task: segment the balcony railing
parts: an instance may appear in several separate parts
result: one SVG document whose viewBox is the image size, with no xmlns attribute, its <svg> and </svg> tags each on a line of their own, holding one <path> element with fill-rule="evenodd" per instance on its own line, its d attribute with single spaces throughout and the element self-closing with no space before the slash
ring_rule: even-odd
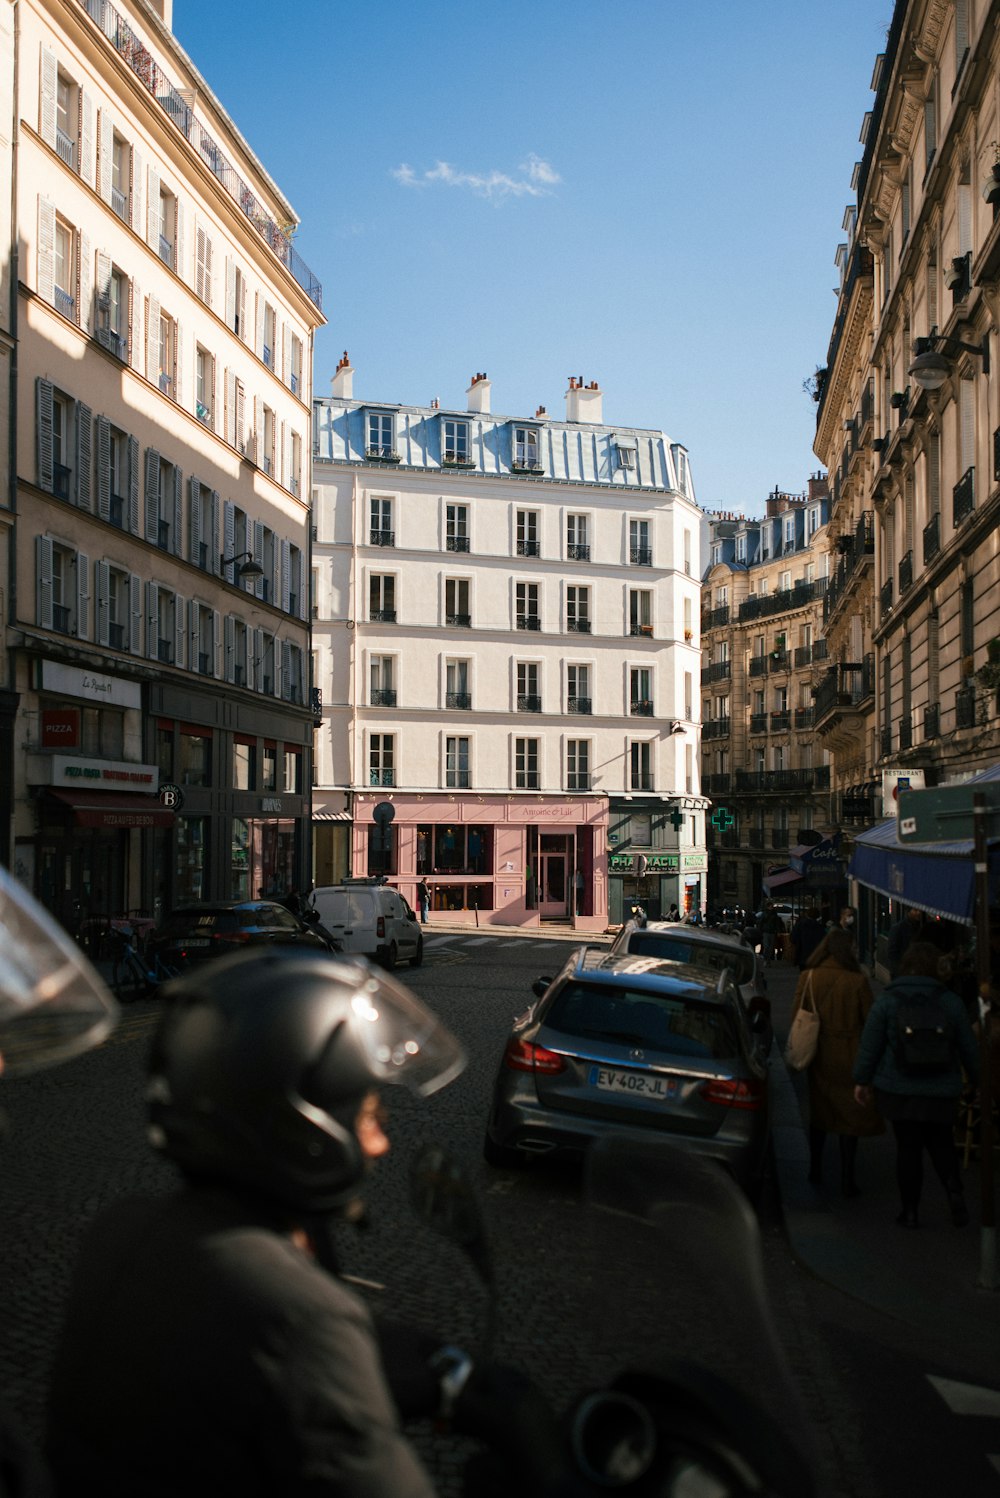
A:
<svg viewBox="0 0 1000 1498">
<path fill-rule="evenodd" d="M 630 702 L 630 715 L 647 716 L 652 717 L 654 713 L 654 707 L 652 699 L 632 699 Z"/>
<path fill-rule="evenodd" d="M 162 638 L 157 639 L 157 658 L 160 663 L 171 663 L 173 656 L 173 648 L 171 640 Z"/>
<path fill-rule="evenodd" d="M 935 559 L 940 551 L 940 514 L 935 512 L 924 527 L 922 535 L 923 543 L 923 559 L 925 566 Z"/>
<path fill-rule="evenodd" d="M 974 509 L 974 479 L 975 471 L 974 467 L 969 467 L 953 489 L 953 523 L 957 528 Z"/>
<path fill-rule="evenodd" d="M 913 579 L 913 554 L 911 549 L 903 557 L 900 561 L 898 571 L 899 592 L 901 597 L 912 585 Z"/>
<path fill-rule="evenodd" d="M 588 618 L 578 617 L 567 619 L 567 632 L 585 633 L 589 634 L 591 631 L 591 622 Z"/>
<path fill-rule="evenodd" d="M 714 662 L 707 666 L 702 668 L 701 679 L 702 684 L 713 683 L 722 680 L 727 680 L 731 678 L 731 662 L 727 660 Z"/>
<path fill-rule="evenodd" d="M 374 767 L 369 769 L 369 785 L 374 786 L 386 786 L 390 787 L 394 786 L 394 770 L 391 768 L 384 768 Z"/>
<path fill-rule="evenodd" d="M 63 634 L 72 634 L 72 619 L 71 612 L 68 606 L 57 604 L 52 604 L 52 626 L 54 630 Z"/>
<path fill-rule="evenodd" d="M 834 573 L 827 585 L 823 606 L 824 620 L 828 619 L 851 584 L 860 567 L 872 563 L 874 556 L 874 512 L 867 511 L 862 514 L 854 531 L 841 535 L 837 542 L 840 560 Z"/>
<path fill-rule="evenodd" d="M 172 241 L 161 233 L 158 243 L 158 251 L 160 259 L 170 268 L 173 269 L 174 263 L 174 246 Z"/>
<path fill-rule="evenodd" d="M 940 734 L 940 705 L 936 703 L 925 706 L 923 712 L 923 737 L 925 742 L 937 739 Z"/>
<path fill-rule="evenodd" d="M 813 728 L 815 720 L 815 709 L 811 707 L 795 709 L 794 718 L 794 726 L 796 730 L 805 730 Z"/>
<path fill-rule="evenodd" d="M 518 614 L 516 621 L 517 630 L 541 631 L 541 620 L 540 616 L 529 614 Z"/>
<path fill-rule="evenodd" d="M 731 719 L 727 717 L 709 719 L 702 723 L 702 739 L 707 740 L 729 737 L 731 730 Z"/>
<path fill-rule="evenodd" d="M 146 47 L 109 0 L 79 0 L 82 6 L 143 85 L 189 142 L 211 172 L 235 201 L 261 237 L 318 309 L 322 310 L 322 287 L 292 245 L 293 224 L 278 224 L 256 196 L 197 118 L 189 104 L 166 76 Z"/>
<path fill-rule="evenodd" d="M 880 748 L 880 754 L 882 758 L 890 757 L 892 753 L 892 730 L 891 726 L 883 726 L 880 730 L 879 736 Z"/>
<path fill-rule="evenodd" d="M 726 605 L 706 611 L 702 617 L 702 632 L 712 629 L 728 625 L 730 621 L 730 607 Z"/>
<path fill-rule="evenodd" d="M 468 553 L 470 549 L 470 538 L 467 536 L 449 536 L 446 540 L 446 550 L 450 552 L 461 553 Z"/>
<path fill-rule="evenodd" d="M 637 623 L 634 622 L 630 624 L 630 636 L 636 637 L 643 636 L 651 637 L 653 634 L 653 624 Z"/>
<path fill-rule="evenodd" d="M 766 675 L 768 671 L 768 657 L 764 655 L 755 655 L 751 657 L 749 664 L 749 676 L 756 677 Z"/>
<path fill-rule="evenodd" d="M 567 702 L 567 709 L 570 714 L 588 715 L 592 715 L 592 699 L 588 696 L 569 696 Z"/>
<path fill-rule="evenodd" d="M 765 734 L 768 730 L 768 716 L 766 712 L 760 712 L 756 713 L 752 713 L 750 717 L 749 731 L 751 735 L 758 735 Z"/>
<path fill-rule="evenodd" d="M 76 144 L 73 138 L 57 127 L 56 136 L 56 150 L 61 159 L 70 167 L 75 169 L 75 150 Z"/>
<path fill-rule="evenodd" d="M 889 578 L 882 584 L 879 595 L 880 609 L 882 617 L 885 618 L 892 612 L 894 597 L 894 583 L 892 578 Z"/>
<path fill-rule="evenodd" d="M 630 563 L 634 566 L 652 566 L 652 548 L 643 546 L 634 546 L 630 548 Z"/>
<path fill-rule="evenodd" d="M 461 628 L 471 628 L 472 621 L 470 613 L 446 613 L 446 625 L 450 627 Z"/>
<path fill-rule="evenodd" d="M 731 788 L 731 774 L 727 772 L 717 772 L 702 777 L 702 790 L 705 795 L 712 795 L 729 792 Z"/>
<path fill-rule="evenodd" d="M 567 543 L 567 559 L 570 560 L 589 562 L 591 555 L 591 548 L 589 544 L 585 543 Z"/>
<path fill-rule="evenodd" d="M 829 765 L 810 768 L 763 771 L 736 771 L 736 792 L 752 792 L 781 793 L 798 790 L 829 790 Z"/>
<path fill-rule="evenodd" d="M 789 731 L 791 724 L 791 717 L 789 711 L 785 710 L 777 710 L 770 713 L 770 728 L 772 732 L 778 732 Z"/>
<path fill-rule="evenodd" d="M 310 709 L 314 725 L 318 727 L 322 725 L 322 693 L 321 689 L 317 687 L 310 688 Z"/>
<path fill-rule="evenodd" d="M 899 719 L 898 726 L 898 737 L 899 747 L 901 751 L 911 749 L 913 741 L 912 720 L 911 715 L 907 715 Z"/>
<path fill-rule="evenodd" d="M 125 648 L 125 629 L 123 624 L 112 622 L 108 626 L 108 641 L 110 648 L 121 650 Z"/>
<path fill-rule="evenodd" d="M 369 621 L 375 623 L 395 623 L 397 618 L 397 611 L 393 608 L 374 608 L 369 611 Z"/>
<path fill-rule="evenodd" d="M 537 540 L 525 539 L 519 539 L 516 544 L 516 551 L 518 556 L 525 556 L 536 557 L 540 555 L 540 544 Z"/>
<path fill-rule="evenodd" d="M 470 711 L 472 707 L 472 698 L 470 693 L 466 692 L 446 692 L 446 708 L 461 711 Z"/>
<path fill-rule="evenodd" d="M 956 713 L 956 726 L 960 729 L 976 727 L 976 692 L 974 687 L 964 686 L 957 690 L 955 699 Z"/>
<path fill-rule="evenodd" d="M 815 693 L 815 722 L 818 726 L 832 713 L 839 709 L 857 710 L 861 704 L 872 697 L 874 690 L 874 656 L 869 653 L 858 663 L 839 663 L 828 668 Z"/>
<path fill-rule="evenodd" d="M 72 321 L 76 321 L 75 304 L 75 297 L 58 286 L 54 290 L 54 304 L 56 308 L 63 316 Z"/>
<path fill-rule="evenodd" d="M 517 699 L 517 710 L 520 712 L 541 713 L 542 709 L 542 700 L 540 695 L 534 694 L 518 694 Z"/>
<path fill-rule="evenodd" d="M 370 544 L 374 546 L 385 547 L 394 547 L 395 543 L 395 539 L 394 530 L 374 529 L 370 531 Z"/>
<path fill-rule="evenodd" d="M 372 688 L 371 693 L 371 700 L 370 705 L 377 707 L 395 707 L 397 702 L 397 691 L 392 688 Z"/>
</svg>

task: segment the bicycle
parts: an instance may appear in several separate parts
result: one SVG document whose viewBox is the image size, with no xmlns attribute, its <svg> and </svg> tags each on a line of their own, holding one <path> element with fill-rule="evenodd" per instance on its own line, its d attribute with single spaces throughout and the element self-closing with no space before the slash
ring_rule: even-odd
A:
<svg viewBox="0 0 1000 1498">
<path fill-rule="evenodd" d="M 178 969 L 162 961 L 158 954 L 154 954 L 150 960 L 136 947 L 134 931 L 129 927 L 116 931 L 117 947 L 113 958 L 112 985 L 119 1002 L 125 1004 L 150 995 L 163 983 L 179 975 Z"/>
</svg>

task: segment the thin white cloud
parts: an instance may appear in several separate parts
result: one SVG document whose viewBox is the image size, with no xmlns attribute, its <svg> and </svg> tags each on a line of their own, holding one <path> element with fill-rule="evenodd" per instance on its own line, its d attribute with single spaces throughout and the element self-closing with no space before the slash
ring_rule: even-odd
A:
<svg viewBox="0 0 1000 1498">
<path fill-rule="evenodd" d="M 433 167 L 419 174 L 408 164 L 404 163 L 392 171 L 392 175 L 401 186 L 409 188 L 421 188 L 440 185 L 463 189 L 494 202 L 499 202 L 510 197 L 540 197 L 548 195 L 561 179 L 550 163 L 532 153 L 519 167 L 517 176 L 495 170 L 485 173 L 461 171 L 446 161 L 438 160 Z"/>
</svg>

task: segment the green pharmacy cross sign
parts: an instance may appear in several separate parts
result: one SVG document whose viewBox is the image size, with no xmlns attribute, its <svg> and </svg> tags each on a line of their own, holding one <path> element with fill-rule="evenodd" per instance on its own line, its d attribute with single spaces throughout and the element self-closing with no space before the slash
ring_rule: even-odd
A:
<svg viewBox="0 0 1000 1498">
<path fill-rule="evenodd" d="M 735 819 L 731 812 L 725 807 L 720 806 L 713 814 L 711 818 L 711 823 L 717 830 L 724 831 L 733 825 Z"/>
<path fill-rule="evenodd" d="M 676 832 L 683 826 L 685 819 L 684 813 L 677 808 L 670 813 L 669 819 L 672 824 Z"/>
</svg>

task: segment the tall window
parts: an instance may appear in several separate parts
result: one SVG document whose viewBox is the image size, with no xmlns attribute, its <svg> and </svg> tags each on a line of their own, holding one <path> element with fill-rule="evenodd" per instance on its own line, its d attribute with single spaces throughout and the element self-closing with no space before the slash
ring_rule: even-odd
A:
<svg viewBox="0 0 1000 1498">
<path fill-rule="evenodd" d="M 176 399 L 175 371 L 176 349 L 176 325 L 172 317 L 162 311 L 159 318 L 158 336 L 156 344 L 157 379 L 160 390 Z"/>
<path fill-rule="evenodd" d="M 392 414 L 386 413 L 369 412 L 368 417 L 368 431 L 367 454 L 371 457 L 391 458 L 395 456 L 394 441 L 394 423 Z"/>
<path fill-rule="evenodd" d="M 517 710 L 521 712 L 541 712 L 542 706 L 539 683 L 539 668 L 536 662 L 518 662 L 517 667 Z"/>
<path fill-rule="evenodd" d="M 590 633 L 591 626 L 590 615 L 590 588 L 569 585 L 566 591 L 567 625 L 568 632 Z"/>
<path fill-rule="evenodd" d="M 463 659 L 451 659 L 446 662 L 446 707 L 455 710 L 470 710 L 472 705 L 470 687 L 470 663 Z"/>
<path fill-rule="evenodd" d="M 392 707 L 396 705 L 397 697 L 394 681 L 394 659 L 390 656 L 377 655 L 370 658 L 370 702 L 371 706 Z"/>
<path fill-rule="evenodd" d="M 652 744 L 648 741 L 633 741 L 630 746 L 630 788 L 634 791 L 650 791 L 654 790 L 652 767 Z"/>
<path fill-rule="evenodd" d="M 590 753 L 590 741 L 583 739 L 568 739 L 566 745 L 566 789 L 572 791 L 590 790 L 590 773 L 589 769 Z"/>
<path fill-rule="evenodd" d="M 445 621 L 448 626 L 466 628 L 471 627 L 470 582 L 466 579 L 447 579 L 445 585 Z"/>
<path fill-rule="evenodd" d="M 394 751 L 394 735 L 374 733 L 369 738 L 369 784 L 373 786 L 393 786 L 395 782 Z"/>
<path fill-rule="evenodd" d="M 471 784 L 470 771 L 470 741 L 469 737 L 447 736 L 445 743 L 445 788 L 469 788 Z"/>
<path fill-rule="evenodd" d="M 60 71 L 57 76 L 56 91 L 56 150 L 65 163 L 76 170 L 78 96 L 76 84 Z"/>
<path fill-rule="evenodd" d="M 62 219 L 56 218 L 55 229 L 54 279 L 56 309 L 73 321 L 77 320 L 75 295 L 76 275 L 76 258 L 75 254 L 76 238 L 74 230 Z"/>
<path fill-rule="evenodd" d="M 652 592 L 648 590 L 629 589 L 629 614 L 630 634 L 634 636 L 643 635 L 652 635 L 653 631 L 652 618 Z"/>
<path fill-rule="evenodd" d="M 469 528 L 469 510 L 466 504 L 448 504 L 446 508 L 446 549 L 450 552 L 466 552 L 470 551 Z"/>
<path fill-rule="evenodd" d="M 444 462 L 459 463 L 465 463 L 469 461 L 469 425 L 467 421 L 447 419 L 444 422 Z"/>
<path fill-rule="evenodd" d="M 175 268 L 176 250 L 177 201 L 173 193 L 161 185 L 159 197 L 159 238 L 158 249 L 161 260 L 171 268 Z"/>
<path fill-rule="evenodd" d="M 301 339 L 297 335 L 291 334 L 289 342 L 289 369 L 288 376 L 289 386 L 293 394 L 300 395 L 302 388 L 302 358 L 303 348 Z"/>
<path fill-rule="evenodd" d="M 196 354 L 196 414 L 201 421 L 211 428 L 214 424 L 215 396 L 215 361 L 212 355 L 199 345 Z"/>
<path fill-rule="evenodd" d="M 645 520 L 633 519 L 629 521 L 630 565 L 652 566 L 652 551 L 650 543 L 650 535 L 649 522 Z"/>
<path fill-rule="evenodd" d="M 265 303 L 263 318 L 262 360 L 268 368 L 274 369 L 275 365 L 276 333 L 276 316 L 275 309 L 269 304 Z"/>
<path fill-rule="evenodd" d="M 395 578 L 391 575 L 372 574 L 369 580 L 369 617 L 372 622 L 396 622 Z"/>
<path fill-rule="evenodd" d="M 630 713 L 634 715 L 653 716 L 652 684 L 652 671 L 648 668 L 631 668 L 629 675 L 629 691 Z"/>
<path fill-rule="evenodd" d="M 567 533 L 566 537 L 567 553 L 567 560 L 590 561 L 589 524 L 589 517 L 585 515 L 571 514 L 567 516 Z"/>
<path fill-rule="evenodd" d="M 590 685 L 590 667 L 585 664 L 567 664 L 567 709 L 569 713 L 590 715 L 592 709 L 592 703 Z"/>
<path fill-rule="evenodd" d="M 393 507 L 391 497 L 373 495 L 370 499 L 370 544 L 381 546 L 394 546 L 394 536 L 392 515 Z"/>
<path fill-rule="evenodd" d="M 541 621 L 539 611 L 539 589 L 536 583 L 516 583 L 516 625 L 518 629 L 531 630 L 541 630 Z"/>
<path fill-rule="evenodd" d="M 539 739 L 516 737 L 515 742 L 515 787 L 519 789 L 537 790 L 540 786 L 539 771 Z"/>
<path fill-rule="evenodd" d="M 516 521 L 517 534 L 516 539 L 516 549 L 518 555 L 529 556 L 538 556 L 540 552 L 540 546 L 538 536 L 538 511 L 518 510 Z"/>
<path fill-rule="evenodd" d="M 514 427 L 513 464 L 514 468 L 533 470 L 540 467 L 538 433 L 536 429 L 524 427 Z"/>
<path fill-rule="evenodd" d="M 128 521 L 126 512 L 129 483 L 128 439 L 125 432 L 112 427 L 109 432 L 108 458 L 109 462 L 109 522 L 123 529 Z"/>
</svg>

